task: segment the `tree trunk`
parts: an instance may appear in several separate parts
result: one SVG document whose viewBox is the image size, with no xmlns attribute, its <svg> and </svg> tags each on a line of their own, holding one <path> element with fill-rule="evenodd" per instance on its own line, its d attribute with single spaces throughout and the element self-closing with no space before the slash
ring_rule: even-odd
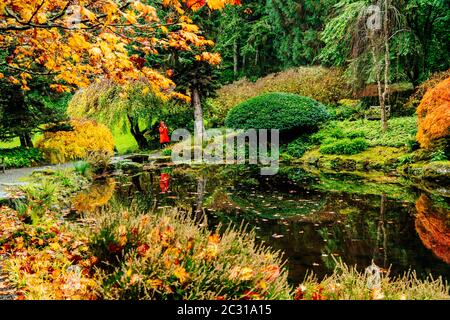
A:
<svg viewBox="0 0 450 320">
<path fill-rule="evenodd" d="M 387 244 L 387 234 L 385 226 L 385 221 L 386 205 L 387 201 L 385 193 L 381 195 L 380 211 L 380 215 L 379 226 L 381 229 L 383 236 L 383 247 L 384 261 L 384 265 L 382 266 L 386 267 L 387 263 L 387 249 L 388 251 Z"/>
<path fill-rule="evenodd" d="M 133 118 L 132 116 L 128 115 L 127 116 L 130 126 L 130 131 L 132 135 L 136 141 L 140 150 L 144 150 L 148 148 L 149 144 L 142 131 L 140 131 L 138 121 Z"/>
<path fill-rule="evenodd" d="M 24 133 L 19 136 L 21 147 L 29 148 L 33 148 L 34 146 L 31 138 L 31 134 L 29 133 Z"/>
<path fill-rule="evenodd" d="M 239 50 L 237 37 L 234 41 L 233 47 L 234 61 L 233 69 L 234 73 L 234 80 L 236 80 L 238 76 L 238 72 L 239 54 Z"/>
<path fill-rule="evenodd" d="M 382 128 L 383 132 L 387 131 L 388 127 L 386 111 L 386 102 L 388 102 L 389 87 L 390 65 L 390 57 L 389 34 L 389 14 L 390 2 L 389 0 L 385 0 L 384 25 L 384 46 L 385 50 L 384 59 L 384 89 L 382 95 L 381 116 Z"/>
<path fill-rule="evenodd" d="M 198 178 L 197 191 L 197 198 L 195 212 L 196 216 L 196 220 L 199 222 L 203 222 L 203 221 L 206 217 L 203 213 L 203 205 L 207 179 L 203 176 L 202 175 Z"/>
<path fill-rule="evenodd" d="M 194 124 L 195 136 L 197 141 L 195 142 L 202 142 L 204 137 L 205 131 L 204 127 L 203 114 L 202 106 L 201 102 L 200 93 L 196 85 L 194 84 L 191 88 L 191 103 L 194 110 Z"/>
</svg>

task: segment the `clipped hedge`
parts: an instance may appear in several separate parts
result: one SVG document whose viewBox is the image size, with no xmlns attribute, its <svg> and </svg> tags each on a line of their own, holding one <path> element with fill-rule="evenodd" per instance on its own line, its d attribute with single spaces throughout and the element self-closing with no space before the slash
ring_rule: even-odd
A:
<svg viewBox="0 0 450 320">
<path fill-rule="evenodd" d="M 310 98 L 288 93 L 267 93 L 244 102 L 238 105 L 229 112 L 225 120 L 225 126 L 237 129 L 276 129 L 283 130 L 300 129 L 308 131 L 318 128 L 318 126 L 329 119 L 329 115 L 325 107 L 320 103 Z"/>
<path fill-rule="evenodd" d="M 336 105 L 340 100 L 351 98 L 351 89 L 347 83 L 342 70 L 334 68 L 327 68 L 319 66 L 311 66 L 295 68 L 276 73 L 270 74 L 253 82 L 247 79 L 242 79 L 233 83 L 223 86 L 217 90 L 217 96 L 213 99 L 209 99 L 208 103 L 218 125 L 222 125 L 227 113 L 235 106 L 247 100 L 269 92 L 282 92 L 295 94 L 312 98 L 324 104 Z"/>
</svg>

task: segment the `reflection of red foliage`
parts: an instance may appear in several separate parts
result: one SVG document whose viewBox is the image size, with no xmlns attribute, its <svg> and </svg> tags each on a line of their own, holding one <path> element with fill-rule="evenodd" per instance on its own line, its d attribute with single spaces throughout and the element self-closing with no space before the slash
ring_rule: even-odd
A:
<svg viewBox="0 0 450 320">
<path fill-rule="evenodd" d="M 445 209 L 437 208 L 432 206 L 432 201 L 427 196 L 422 195 L 416 203 L 417 214 L 415 223 L 417 232 L 419 235 L 425 247 L 429 249 L 438 257 L 445 262 L 450 264 L 450 228 L 446 225 L 445 216 Z"/>
<path fill-rule="evenodd" d="M 316 290 L 318 291 L 313 292 L 312 297 L 313 300 L 325 300 L 324 296 L 323 295 L 323 289 L 324 288 L 320 287 Z"/>
<path fill-rule="evenodd" d="M 304 298 L 304 293 L 301 287 L 300 287 L 296 290 L 294 300 L 303 300 Z"/>
<path fill-rule="evenodd" d="M 170 186 L 170 175 L 167 173 L 161 173 L 160 182 L 160 188 L 162 193 L 164 193 L 168 191 Z"/>
</svg>

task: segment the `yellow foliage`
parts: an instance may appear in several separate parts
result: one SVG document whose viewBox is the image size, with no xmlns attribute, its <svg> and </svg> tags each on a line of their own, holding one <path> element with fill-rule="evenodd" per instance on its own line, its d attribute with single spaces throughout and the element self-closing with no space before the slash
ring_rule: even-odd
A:
<svg viewBox="0 0 450 320">
<path fill-rule="evenodd" d="M 427 91 L 418 108 L 417 112 L 419 123 L 419 128 L 417 138 L 423 148 L 429 148 L 432 144 L 433 141 L 443 138 L 449 135 L 450 131 L 450 77 L 436 85 L 433 89 Z"/>
<path fill-rule="evenodd" d="M 74 119 L 70 121 L 70 123 L 74 130 L 70 131 L 46 132 L 43 139 L 38 142 L 37 147 L 45 150 L 50 162 L 62 162 L 70 160 L 82 159 L 86 157 L 89 152 L 96 151 L 106 152 L 113 156 L 114 148 L 114 140 L 111 132 L 107 127 L 92 120 Z"/>
</svg>

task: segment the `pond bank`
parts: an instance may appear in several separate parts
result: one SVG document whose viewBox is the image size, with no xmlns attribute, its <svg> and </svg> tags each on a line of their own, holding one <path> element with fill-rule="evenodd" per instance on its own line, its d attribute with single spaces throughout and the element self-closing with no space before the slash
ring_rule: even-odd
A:
<svg viewBox="0 0 450 320">
<path fill-rule="evenodd" d="M 3 267 L 3 263 L 5 259 L 6 259 L 4 255 L 0 254 L 0 300 L 14 300 L 16 297 L 15 292 L 12 287 L 8 284 L 8 275 L 4 272 Z"/>
</svg>

